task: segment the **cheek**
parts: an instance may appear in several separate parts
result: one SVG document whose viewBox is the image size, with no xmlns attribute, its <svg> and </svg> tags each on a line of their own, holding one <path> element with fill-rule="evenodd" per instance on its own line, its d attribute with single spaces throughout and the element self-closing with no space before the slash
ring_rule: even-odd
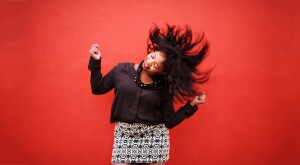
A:
<svg viewBox="0 0 300 165">
<path fill-rule="evenodd" d="M 149 71 L 150 72 L 153 74 L 159 73 L 160 71 L 158 69 L 151 67 Z"/>
</svg>

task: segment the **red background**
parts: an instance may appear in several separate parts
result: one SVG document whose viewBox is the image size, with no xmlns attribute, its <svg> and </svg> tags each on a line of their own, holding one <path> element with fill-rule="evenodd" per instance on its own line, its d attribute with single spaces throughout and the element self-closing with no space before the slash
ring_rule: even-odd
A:
<svg viewBox="0 0 300 165">
<path fill-rule="evenodd" d="M 154 0 L 74 1 L 52 1 L 4 0 L 0 2 L 0 28 L 1 75 L 0 88 L 1 97 L 0 126 L 0 164 L 11 164 L 15 163 L 36 165 L 85 164 L 91 165 L 102 164 L 110 164 L 113 139 L 114 124 L 109 123 L 110 109 L 114 92 L 99 96 L 92 95 L 89 82 L 90 73 L 87 67 L 89 55 L 88 51 L 92 43 L 98 42 L 103 56 L 102 66 L 104 75 L 119 62 L 140 62 L 146 56 L 146 39 L 152 23 L 157 23 L 160 27 L 164 27 L 164 23 L 184 25 L 189 23 L 194 31 L 204 31 L 212 47 L 204 66 L 217 65 L 208 83 L 202 86 L 206 93 L 206 103 L 199 106 L 199 111 L 178 126 L 170 130 L 171 137 L 170 165 L 192 164 L 221 165 L 266 165 L 300 164 L 299 119 L 299 82 L 299 5 L 297 1 L 241 0 L 214 1 L 210 0 L 197 1 L 193 0 L 162 1 Z"/>
</svg>

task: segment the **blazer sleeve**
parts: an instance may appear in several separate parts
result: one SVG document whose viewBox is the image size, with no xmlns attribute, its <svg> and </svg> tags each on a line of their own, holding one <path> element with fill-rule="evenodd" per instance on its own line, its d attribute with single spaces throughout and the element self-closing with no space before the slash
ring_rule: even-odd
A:
<svg viewBox="0 0 300 165">
<path fill-rule="evenodd" d="M 182 122 L 184 120 L 190 117 L 198 110 L 198 106 L 196 105 L 194 106 L 190 105 L 190 100 L 187 101 L 185 105 L 181 107 L 176 111 L 175 110 L 173 104 L 173 97 L 164 101 L 163 102 L 162 106 L 163 118 L 163 122 L 166 126 L 166 127 L 170 129 L 176 126 Z"/>
<path fill-rule="evenodd" d="M 91 89 L 93 94 L 95 95 L 99 95 L 104 94 L 108 92 L 114 88 L 114 71 L 116 67 L 115 67 L 111 70 L 104 76 L 102 75 L 101 70 L 101 58 L 98 60 L 94 59 L 90 56 L 88 67 L 91 73 L 90 80 Z"/>
</svg>

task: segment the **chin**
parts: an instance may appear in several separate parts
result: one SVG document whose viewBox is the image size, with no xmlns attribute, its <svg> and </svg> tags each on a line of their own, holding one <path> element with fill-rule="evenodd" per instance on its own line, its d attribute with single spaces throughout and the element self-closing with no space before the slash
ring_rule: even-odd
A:
<svg viewBox="0 0 300 165">
<path fill-rule="evenodd" d="M 154 74 L 150 72 L 146 69 L 145 72 L 148 76 L 152 76 Z"/>
</svg>

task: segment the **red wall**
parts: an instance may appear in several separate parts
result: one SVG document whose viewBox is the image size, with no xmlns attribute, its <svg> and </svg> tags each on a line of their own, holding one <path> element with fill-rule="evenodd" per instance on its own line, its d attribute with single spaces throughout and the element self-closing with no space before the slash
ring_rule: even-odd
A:
<svg viewBox="0 0 300 165">
<path fill-rule="evenodd" d="M 110 109 L 114 93 L 98 96 L 92 94 L 89 83 L 90 73 L 87 68 L 90 45 L 95 42 L 99 43 L 103 57 L 102 65 L 104 74 L 119 62 L 139 62 L 146 56 L 146 41 L 149 29 L 154 22 L 163 27 L 165 22 L 172 24 L 190 24 L 194 31 L 205 31 L 212 45 L 210 53 L 203 67 L 217 64 L 209 82 L 201 87 L 206 91 L 206 103 L 199 106 L 199 111 L 180 125 L 171 130 L 171 147 L 170 160 L 167 164 L 175 165 L 190 164 L 221 165 L 269 165 L 300 164 L 299 119 L 300 115 L 299 96 L 299 37 L 299 4 L 295 1 L 241 0 L 213 1 L 209 0 L 199 1 L 185 0 L 167 1 L 149 0 L 79 1 L 54 1 L 9 0 L 0 2 L 0 50 L 1 54 L 0 69 L 1 78 L 0 83 L 1 102 L 0 119 L 0 164 L 11 164 L 15 163 L 35 165 L 83 165 L 110 164 L 113 140 L 113 132 L 114 124 L 109 123 Z"/>
</svg>

